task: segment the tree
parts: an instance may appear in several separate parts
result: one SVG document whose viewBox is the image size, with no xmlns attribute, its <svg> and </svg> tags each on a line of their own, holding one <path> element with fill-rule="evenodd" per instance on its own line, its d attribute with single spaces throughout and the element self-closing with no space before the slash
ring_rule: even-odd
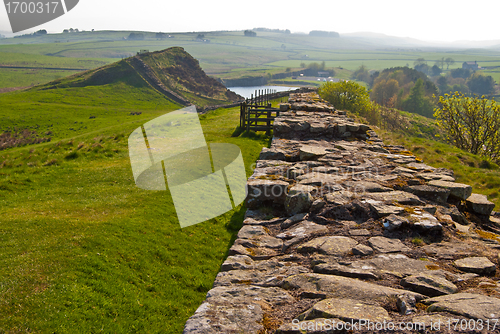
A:
<svg viewBox="0 0 500 334">
<path fill-rule="evenodd" d="M 368 71 L 364 65 L 362 65 L 352 74 L 351 78 L 354 79 L 361 81 L 367 82 L 367 84 L 370 80 L 370 75 Z"/>
<path fill-rule="evenodd" d="M 436 65 L 434 65 L 431 69 L 432 76 L 439 76 L 441 73 L 441 69 Z"/>
<path fill-rule="evenodd" d="M 449 68 L 449 66 L 454 64 L 455 62 L 453 58 L 449 57 L 445 59 L 444 62 L 445 62 L 447 66 L 447 71 Z"/>
<path fill-rule="evenodd" d="M 414 67 L 418 66 L 419 65 L 425 65 L 423 64 L 427 65 L 427 64 L 424 58 L 418 58 L 414 63 Z"/>
<path fill-rule="evenodd" d="M 450 87 L 448 84 L 448 82 L 447 77 L 443 76 L 440 76 L 437 80 L 436 82 L 439 89 L 441 93 L 446 93 L 450 91 Z"/>
<path fill-rule="evenodd" d="M 430 69 L 428 65 L 426 64 L 419 64 L 414 66 L 414 69 L 425 74 L 428 74 Z"/>
<path fill-rule="evenodd" d="M 129 34 L 128 39 L 129 40 L 143 40 L 145 37 L 143 33 L 137 33 L 133 32 Z"/>
<path fill-rule="evenodd" d="M 422 115 L 428 117 L 433 117 L 433 107 L 432 103 L 429 99 L 425 97 L 424 83 L 422 79 L 418 79 L 414 86 L 411 88 L 410 93 L 407 99 L 403 101 L 402 108 L 406 111 Z"/>
<path fill-rule="evenodd" d="M 383 106 L 387 106 L 394 107 L 389 105 L 391 100 L 398 94 L 399 90 L 399 84 L 397 80 L 393 79 L 386 80 L 382 80 L 377 82 L 372 89 L 371 96 L 374 101 Z"/>
<path fill-rule="evenodd" d="M 452 144 L 471 153 L 481 155 L 498 161 L 500 157 L 500 108 L 494 100 L 489 100 L 483 97 L 467 97 L 463 94 L 457 92 L 453 95 L 446 94 L 438 99 L 440 108 L 436 109 L 434 116 L 436 117 L 438 126 L 445 132 L 447 141 Z"/>
<path fill-rule="evenodd" d="M 245 30 L 244 32 L 244 36 L 251 37 L 256 37 L 257 35 L 257 33 L 253 31 L 249 30 Z"/>
<path fill-rule="evenodd" d="M 454 78 L 462 78 L 467 79 L 471 74 L 472 73 L 470 69 L 456 68 L 458 69 L 455 69 L 451 70 L 450 75 Z"/>
<path fill-rule="evenodd" d="M 372 106 L 369 98 L 369 94 L 364 86 L 362 86 L 353 81 L 341 81 L 339 82 L 329 82 L 325 83 L 319 88 L 318 92 L 321 97 L 333 104 L 334 107 L 341 110 L 348 110 L 357 113 L 363 113 L 369 110 Z"/>
<path fill-rule="evenodd" d="M 494 79 L 490 76 L 486 76 L 479 74 L 475 74 L 473 77 L 468 80 L 467 85 L 472 93 L 474 93 L 482 95 L 490 95 L 494 94 L 495 90 L 495 83 Z"/>
<path fill-rule="evenodd" d="M 434 66 L 437 66 L 442 68 L 440 69 L 444 69 L 444 66 L 445 60 L 443 56 L 441 59 L 436 61 Z"/>
</svg>

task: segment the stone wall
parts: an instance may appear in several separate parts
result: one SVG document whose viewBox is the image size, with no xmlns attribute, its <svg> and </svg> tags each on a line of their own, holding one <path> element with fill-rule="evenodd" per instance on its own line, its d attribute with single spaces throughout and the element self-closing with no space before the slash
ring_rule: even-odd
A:
<svg viewBox="0 0 500 334">
<path fill-rule="evenodd" d="M 454 332 L 455 319 L 467 319 L 460 323 L 462 327 L 482 324 L 487 333 L 497 332 L 500 324 L 493 328 L 494 319 L 500 318 L 499 249 L 500 221 L 492 211 L 494 206 L 484 196 L 471 194 L 471 186 L 455 182 L 452 170 L 434 168 L 425 164 L 402 146 L 385 145 L 367 125 L 357 123 L 313 94 L 294 94 L 283 108 L 288 110 L 275 120 L 272 146 L 262 151 L 253 174 L 248 181 L 247 213 L 242 227 L 205 300 L 185 325 L 184 333 L 331 333 L 344 332 L 346 328 L 368 333 L 395 326 L 398 332 L 416 332 L 424 326 L 432 332 L 440 322 L 440 332 Z"/>
</svg>

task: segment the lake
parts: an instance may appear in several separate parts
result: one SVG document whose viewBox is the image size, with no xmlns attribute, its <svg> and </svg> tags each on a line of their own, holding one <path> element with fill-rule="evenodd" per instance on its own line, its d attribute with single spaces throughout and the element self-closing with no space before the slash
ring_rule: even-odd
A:
<svg viewBox="0 0 500 334">
<path fill-rule="evenodd" d="M 258 90 L 264 90 L 266 89 L 271 90 L 275 90 L 278 92 L 284 91 L 293 90 L 300 88 L 300 87 L 278 86 L 249 86 L 247 87 L 227 87 L 227 88 L 236 93 L 244 97 L 245 98 L 250 98 L 253 93 L 255 97 L 255 91 Z"/>
</svg>

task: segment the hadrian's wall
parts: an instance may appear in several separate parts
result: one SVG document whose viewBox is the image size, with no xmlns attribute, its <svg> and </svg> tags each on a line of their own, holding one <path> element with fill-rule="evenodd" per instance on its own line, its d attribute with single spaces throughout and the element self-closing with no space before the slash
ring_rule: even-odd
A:
<svg viewBox="0 0 500 334">
<path fill-rule="evenodd" d="M 440 333 L 480 326 L 489 333 L 498 332 L 500 325 L 500 287 L 499 279 L 500 221 L 492 212 L 494 205 L 483 196 L 471 193 L 471 186 L 455 182 L 452 170 L 434 168 L 425 164 L 402 146 L 385 145 L 367 125 L 357 123 L 313 94 L 295 94 L 290 96 L 288 110 L 275 120 L 272 146 L 262 150 L 253 175 L 248 181 L 247 213 L 242 227 L 205 300 L 185 325 L 184 333 L 332 333 L 352 329 L 356 332 L 373 332 L 401 324 L 409 333 L 423 325 L 432 332 L 440 322 Z"/>
</svg>

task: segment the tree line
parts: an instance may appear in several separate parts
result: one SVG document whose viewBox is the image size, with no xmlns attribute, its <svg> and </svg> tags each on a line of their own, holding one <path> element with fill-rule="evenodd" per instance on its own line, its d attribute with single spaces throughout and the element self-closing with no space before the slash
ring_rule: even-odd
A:
<svg viewBox="0 0 500 334">
<path fill-rule="evenodd" d="M 336 108 L 350 111 L 367 119 L 370 124 L 385 124 L 388 129 L 396 129 L 408 124 L 400 114 L 399 109 L 435 118 L 437 126 L 444 134 L 444 139 L 449 143 L 459 148 L 500 163 L 500 107 L 495 101 L 484 96 L 466 95 L 460 92 L 456 92 L 451 94 L 445 93 L 438 97 L 440 91 L 428 77 L 419 71 L 405 67 L 387 69 L 379 73 L 367 74 L 366 68 L 361 68 L 352 75 L 356 78 L 363 77 L 368 79 L 373 87 L 371 91 L 354 81 L 328 82 L 319 87 L 319 93 L 322 98 L 332 103 Z"/>
</svg>

